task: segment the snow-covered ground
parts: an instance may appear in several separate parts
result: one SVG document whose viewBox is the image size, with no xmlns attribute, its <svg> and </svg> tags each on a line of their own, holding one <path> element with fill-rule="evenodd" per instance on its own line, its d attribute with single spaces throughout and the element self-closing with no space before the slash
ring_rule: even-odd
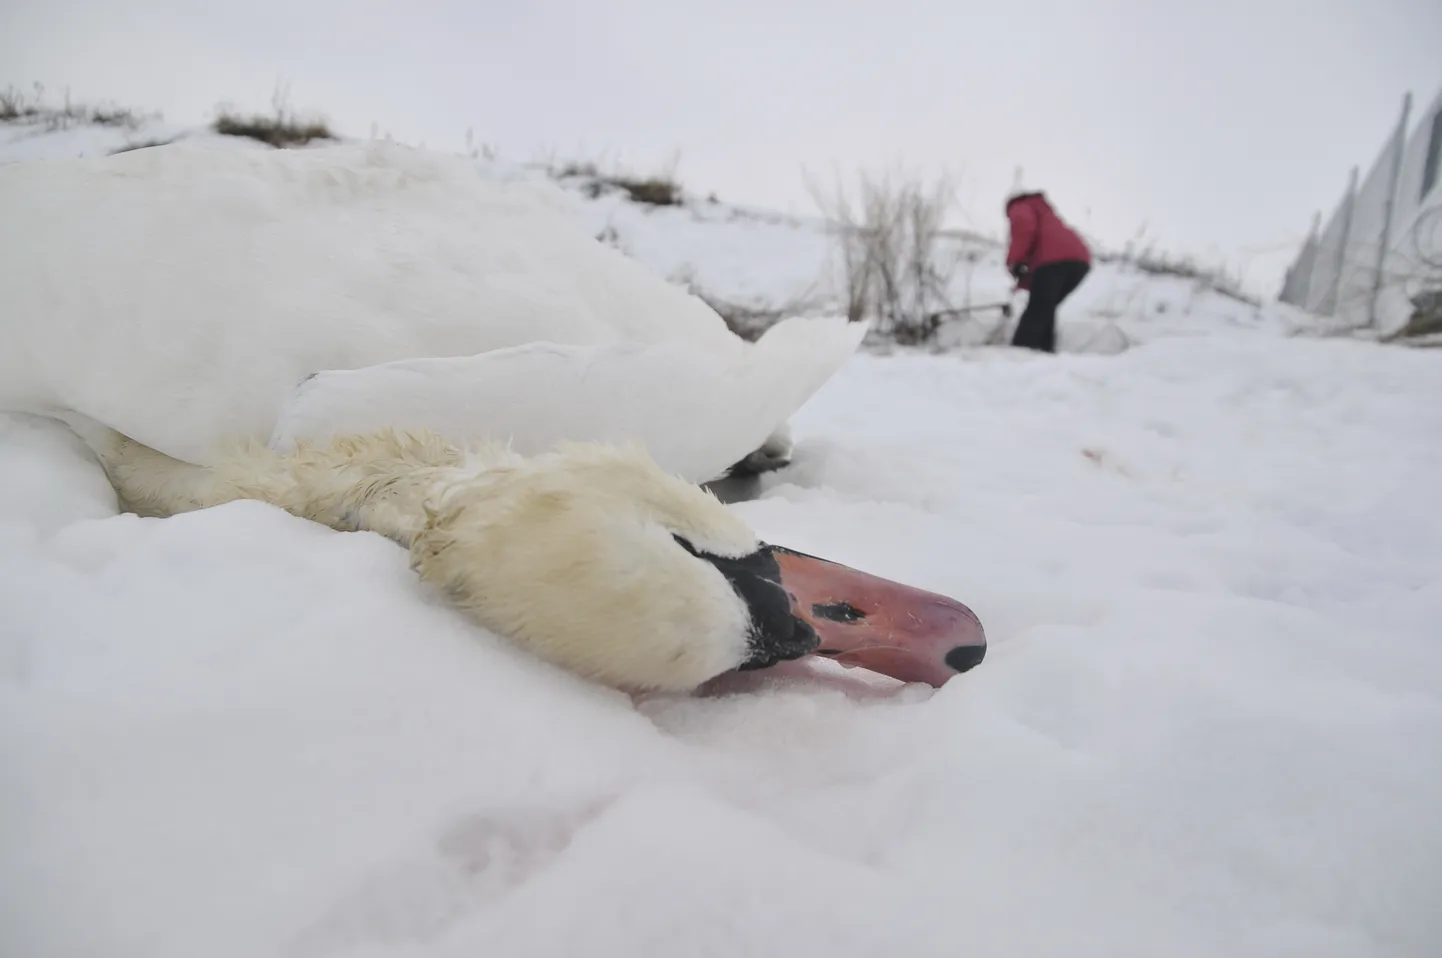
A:
<svg viewBox="0 0 1442 958">
<path fill-rule="evenodd" d="M 1114 321 L 1136 345 L 1119 355 L 1034 356 L 1001 349 L 857 356 L 794 418 L 797 460 L 736 509 L 764 538 L 959 598 L 980 613 L 993 643 L 985 664 L 937 691 L 819 665 L 731 678 L 702 696 L 631 699 L 546 666 L 471 625 L 413 577 L 400 548 L 372 534 L 341 534 L 249 502 L 159 521 L 117 514 L 110 489 L 80 443 L 52 422 L 11 415 L 0 422 L 0 956 L 208 956 L 954 955 L 1019 956 L 1433 956 L 1442 935 L 1442 510 L 1442 354 L 1284 335 L 1297 318 L 1103 265 L 1063 313 L 1068 322 Z M 576 199 L 588 228 L 612 222 L 624 246 L 665 276 L 682 266 L 732 292 L 782 295 L 807 287 L 826 251 L 813 228 L 709 212 L 635 209 Z M 998 265 L 976 281 L 1006 287 Z M 26 160 L 50 154 L 29 137 Z"/>
<path fill-rule="evenodd" d="M 821 219 L 787 216 L 693 198 L 684 206 L 657 207 L 634 203 L 615 189 L 592 196 L 583 177 L 560 181 L 572 190 L 576 217 L 592 234 L 616 246 L 657 273 L 725 305 L 785 312 L 842 313 L 836 242 Z M 1059 310 L 1060 349 L 1067 352 L 1110 353 L 1162 336 L 1209 335 L 1236 330 L 1284 333 L 1314 324 L 1315 320 L 1283 304 L 1271 303 L 1261 308 L 1222 294 L 1204 282 L 1149 274 L 1115 262 L 1095 262 L 1091 276 Z M 949 277 L 949 303 L 978 310 L 946 323 L 937 338 L 940 348 L 980 345 L 1003 319 L 991 306 L 1012 300 L 1016 313 L 1009 322 L 1008 333 L 1026 300 L 1011 293 L 1013 281 L 1004 268 L 1004 247 L 977 237 L 948 234 L 938 243 L 937 264 Z M 998 228 L 1006 224 L 998 203 Z"/>
</svg>

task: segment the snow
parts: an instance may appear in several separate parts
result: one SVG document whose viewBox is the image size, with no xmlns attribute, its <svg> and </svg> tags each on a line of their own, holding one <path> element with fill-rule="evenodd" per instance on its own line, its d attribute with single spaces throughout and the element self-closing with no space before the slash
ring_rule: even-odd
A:
<svg viewBox="0 0 1442 958">
<path fill-rule="evenodd" d="M 184 141 L 204 143 L 212 148 L 257 151 L 268 149 L 254 140 L 220 136 L 155 119 L 141 118 L 130 125 L 96 125 L 71 121 L 69 125 L 57 129 L 45 122 L 0 122 L 0 164 L 105 156 L 150 145 Z"/>
<path fill-rule="evenodd" d="M 820 219 L 805 219 L 706 201 L 693 202 L 685 206 L 657 207 L 634 203 L 612 188 L 590 197 L 586 183 L 595 181 L 564 179 L 561 183 L 583 192 L 574 201 L 575 215 L 590 233 L 645 264 L 657 274 L 740 305 L 769 308 L 834 305 L 829 267 L 833 242 Z"/>
<path fill-rule="evenodd" d="M 993 644 L 985 664 L 935 692 L 820 663 L 726 678 L 700 696 L 631 698 L 558 671 L 470 624 L 412 576 L 401 549 L 371 533 L 341 534 L 244 501 L 161 521 L 120 514 L 96 463 L 63 427 L 28 416 L 0 418 L 0 913 L 0 954 L 35 957 L 600 955 L 1379 956 L 1432 956 L 1442 933 L 1434 896 L 1442 877 L 1442 515 L 1433 502 L 1442 477 L 1442 379 L 1438 352 L 1287 336 L 1295 317 L 1103 265 L 1080 291 L 1068 322 L 1115 322 L 1132 345 L 1118 355 L 1037 356 L 1003 349 L 856 356 L 793 418 L 796 462 L 736 509 L 764 538 L 958 598 L 980 614 Z M 663 232 L 678 212 L 637 215 L 633 230 Z"/>
</svg>

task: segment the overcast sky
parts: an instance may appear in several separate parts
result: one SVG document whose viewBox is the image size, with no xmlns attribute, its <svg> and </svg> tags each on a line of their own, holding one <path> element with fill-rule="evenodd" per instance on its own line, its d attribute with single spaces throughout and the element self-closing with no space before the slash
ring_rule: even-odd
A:
<svg viewBox="0 0 1442 958">
<path fill-rule="evenodd" d="M 1002 231 L 1002 203 L 1019 165 L 1027 187 L 1046 189 L 1063 214 L 1103 241 L 1119 246 L 1142 228 L 1169 250 L 1246 266 L 1248 281 L 1270 295 L 1316 209 L 1332 209 L 1352 164 L 1370 165 L 1410 88 L 1423 108 L 1442 84 L 1442 3 L 1437 0 L 870 0 L 511 0 L 409 0 L 403 3 L 256 0 L 226 4 L 176 0 L 0 0 L 0 84 L 42 81 L 52 90 L 160 110 L 172 121 L 205 121 L 219 102 L 265 109 L 278 82 L 288 82 L 294 106 L 319 109 L 344 133 L 365 136 L 373 122 L 403 141 L 459 150 L 468 130 L 509 157 L 609 158 L 646 172 L 679 152 L 678 174 L 687 187 L 741 202 L 810 213 L 802 167 L 828 174 L 898 163 L 929 172 L 946 168 L 960 178 L 958 224 Z"/>
</svg>

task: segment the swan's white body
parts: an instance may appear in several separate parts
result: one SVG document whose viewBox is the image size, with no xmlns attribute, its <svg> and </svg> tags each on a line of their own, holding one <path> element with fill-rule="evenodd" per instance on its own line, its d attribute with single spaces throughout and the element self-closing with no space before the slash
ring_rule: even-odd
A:
<svg viewBox="0 0 1442 958">
<path fill-rule="evenodd" d="M 568 216 L 564 194 L 549 184 L 482 173 L 468 161 L 381 143 L 297 151 L 235 151 L 179 144 L 102 158 L 0 167 L 0 409 L 47 413 L 73 409 L 174 458 L 204 464 L 219 441 L 245 437 L 287 442 L 391 425 L 442 429 L 450 439 L 509 439 L 524 451 L 540 451 L 560 439 L 640 439 L 664 467 L 702 482 L 755 449 L 837 370 L 860 342 L 860 325 L 793 319 L 757 344 L 744 343 L 705 303 L 584 233 Z"/>
</svg>

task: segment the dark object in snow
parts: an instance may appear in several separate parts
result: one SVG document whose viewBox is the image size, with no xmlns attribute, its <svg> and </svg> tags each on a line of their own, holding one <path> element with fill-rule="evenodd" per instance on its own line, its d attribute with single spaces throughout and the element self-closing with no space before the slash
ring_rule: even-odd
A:
<svg viewBox="0 0 1442 958">
<path fill-rule="evenodd" d="M 1434 345 L 1429 339 L 1442 333 L 1442 288 L 1421 291 L 1409 299 L 1413 307 L 1413 312 L 1402 326 L 1394 331 L 1381 336 L 1380 341 L 1385 343 L 1402 342 L 1411 345 Z"/>
<path fill-rule="evenodd" d="M 269 117 L 265 116 L 240 117 L 227 114 L 220 117 L 214 123 L 214 129 L 218 134 L 250 138 L 279 149 L 304 145 L 316 140 L 332 140 L 336 137 L 325 123 L 317 121 L 302 121 L 282 116 Z"/>
</svg>

